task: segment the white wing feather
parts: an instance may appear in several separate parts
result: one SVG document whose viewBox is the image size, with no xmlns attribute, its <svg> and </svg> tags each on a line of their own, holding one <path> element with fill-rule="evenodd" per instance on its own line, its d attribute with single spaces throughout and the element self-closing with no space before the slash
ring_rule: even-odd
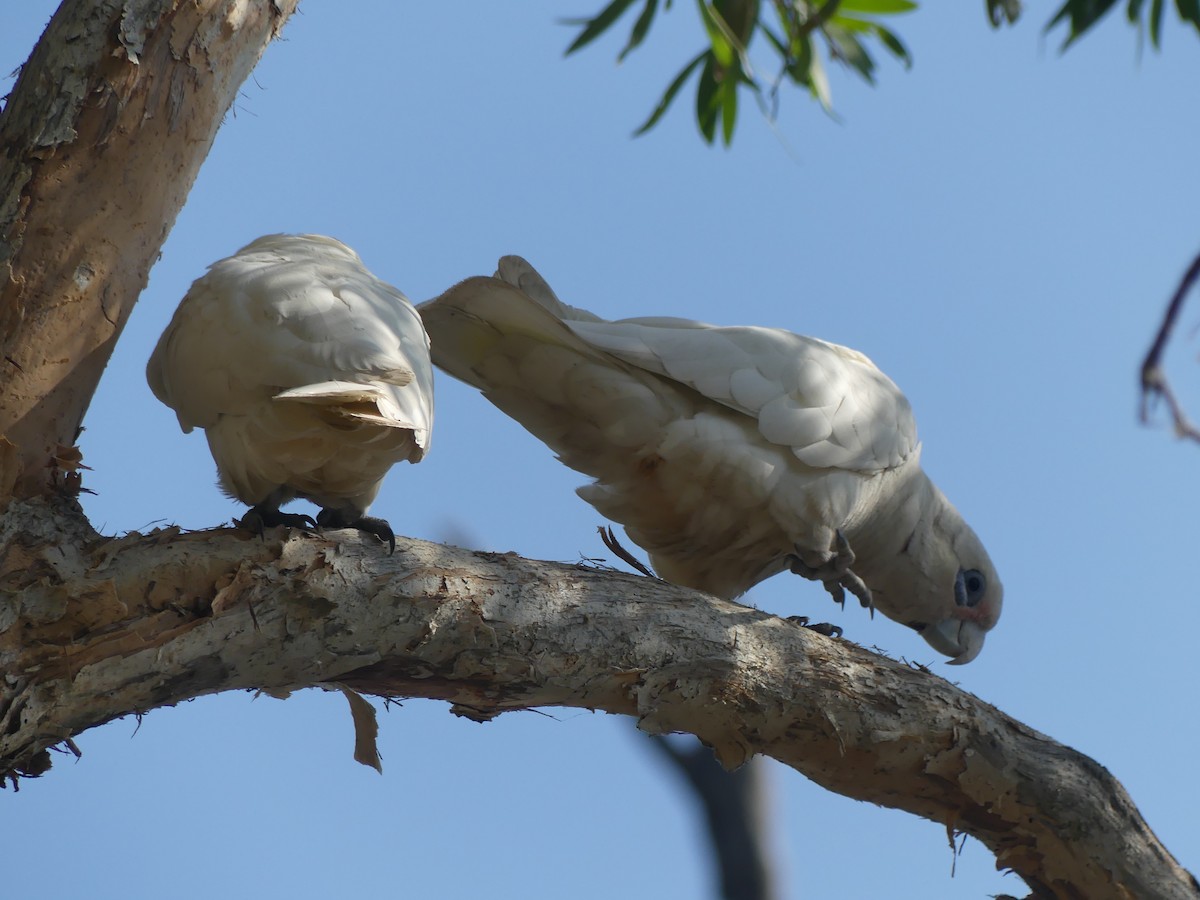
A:
<svg viewBox="0 0 1200 900">
<path fill-rule="evenodd" d="M 572 331 L 588 344 L 636 366 L 686 385 L 708 398 L 756 419 L 765 439 L 789 447 L 799 460 L 810 466 L 870 472 L 896 467 L 909 457 L 917 447 L 916 428 L 909 402 L 894 384 L 863 354 L 820 340 L 776 329 L 753 327 L 719 327 L 689 320 L 660 317 L 629 319 L 607 322 L 567 322 Z"/>
</svg>

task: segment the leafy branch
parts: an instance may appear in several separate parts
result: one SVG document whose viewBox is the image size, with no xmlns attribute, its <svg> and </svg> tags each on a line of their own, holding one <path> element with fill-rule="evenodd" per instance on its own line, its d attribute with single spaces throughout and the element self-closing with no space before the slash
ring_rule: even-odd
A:
<svg viewBox="0 0 1200 900">
<path fill-rule="evenodd" d="M 873 83 L 876 63 L 869 46 L 874 40 L 908 67 L 912 57 L 895 33 L 878 21 L 879 17 L 909 12 L 918 7 L 914 0 L 827 0 L 818 4 L 799 0 L 773 0 L 765 5 L 758 0 L 697 0 L 697 7 L 709 44 L 683 66 L 635 135 L 642 135 L 658 124 L 690 77 L 698 71 L 694 112 L 704 141 L 714 144 L 719 130 L 723 144 L 730 145 L 736 124 L 740 89 L 748 89 L 770 119 L 777 113 L 779 88 L 786 80 L 807 90 L 828 111 L 832 111 L 831 94 L 820 51 L 824 50 L 829 59 L 845 64 L 869 83 Z M 593 18 L 570 21 L 583 27 L 566 51 L 568 55 L 591 43 L 611 28 L 638 0 L 613 0 Z M 618 58 L 618 62 L 643 43 L 659 12 L 661 0 L 645 0 Z M 770 79 L 760 75 L 749 60 L 749 46 L 761 31 L 778 60 L 778 70 Z M 669 10 L 673 0 L 666 0 L 662 7 Z"/>
<path fill-rule="evenodd" d="M 737 120 L 740 93 L 747 90 L 770 121 L 777 117 L 780 87 L 787 82 L 806 90 L 830 114 L 834 108 L 824 59 L 846 66 L 869 84 L 874 84 L 880 48 L 910 68 L 913 58 L 904 43 L 883 21 L 918 9 L 915 0 L 695 0 L 708 42 L 674 77 L 645 121 L 633 133 L 641 136 L 659 123 L 690 79 L 696 75 L 695 114 L 699 130 L 706 143 L 715 144 L 719 132 L 723 145 L 731 144 Z M 644 43 L 661 10 L 670 10 L 674 0 L 611 0 L 596 16 L 565 20 L 581 29 L 565 52 L 569 55 L 596 41 L 641 2 L 626 42 L 618 54 L 619 62 Z M 1061 49 L 1065 50 L 1094 26 L 1121 0 L 1065 0 L 1044 28 L 1049 31 L 1064 23 L 1069 29 Z M 1159 49 L 1166 0 L 1125 0 L 1128 22 L 1148 32 L 1152 46 Z M 1022 12 L 1021 0 L 986 0 L 987 18 L 993 27 L 1015 23 Z M 749 47 L 761 32 L 775 61 L 770 75 L 760 74 L 750 62 Z M 1200 0 L 1173 0 L 1180 20 L 1200 31 Z"/>
<path fill-rule="evenodd" d="M 1068 25 L 1068 35 L 1060 49 L 1066 49 L 1095 25 L 1117 5 L 1120 0 L 1067 0 L 1045 27 L 1046 32 L 1065 21 Z M 1126 11 L 1126 20 L 1140 30 L 1147 28 L 1152 46 L 1160 50 L 1163 17 L 1166 4 L 1163 0 L 1153 0 L 1148 4 L 1143 0 L 1127 0 Z M 1175 0 L 1174 5 L 1182 23 L 1192 25 L 1200 34 L 1200 0 Z"/>
</svg>

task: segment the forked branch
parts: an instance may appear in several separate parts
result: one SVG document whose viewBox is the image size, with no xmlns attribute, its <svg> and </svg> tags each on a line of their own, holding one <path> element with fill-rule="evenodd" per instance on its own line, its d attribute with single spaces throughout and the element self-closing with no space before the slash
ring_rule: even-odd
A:
<svg viewBox="0 0 1200 900">
<path fill-rule="evenodd" d="M 1143 423 L 1148 421 L 1150 409 L 1159 398 L 1165 402 L 1171 415 L 1176 436 L 1200 441 L 1200 429 L 1193 425 L 1171 387 L 1163 367 L 1163 357 L 1186 298 L 1200 275 L 1200 255 L 1197 255 L 1185 273 L 1166 310 L 1158 332 L 1143 362 L 1140 375 L 1141 387 L 1141 400 L 1140 417 Z"/>
</svg>

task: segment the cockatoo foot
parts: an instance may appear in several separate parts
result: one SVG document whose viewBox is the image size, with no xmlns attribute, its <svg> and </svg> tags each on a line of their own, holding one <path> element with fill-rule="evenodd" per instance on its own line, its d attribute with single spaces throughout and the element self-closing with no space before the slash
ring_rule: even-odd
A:
<svg viewBox="0 0 1200 900">
<path fill-rule="evenodd" d="M 310 516 L 303 514 L 284 513 L 275 508 L 266 507 L 260 505 L 250 508 L 237 522 L 238 527 L 244 528 L 253 532 L 263 539 L 265 529 L 269 527 L 282 526 L 292 528 L 313 529 L 317 528 L 317 522 Z"/>
<path fill-rule="evenodd" d="M 786 617 L 786 621 L 794 623 L 802 627 L 823 635 L 827 637 L 842 637 L 844 633 L 842 627 L 829 623 L 811 623 L 807 616 L 798 615 Z"/>
<path fill-rule="evenodd" d="M 871 591 L 851 568 L 856 558 L 845 536 L 839 529 L 835 533 L 832 547 L 824 553 L 814 553 L 797 546 L 797 554 L 787 554 L 785 561 L 791 572 L 811 580 L 821 581 L 835 602 L 844 607 L 846 590 L 857 597 L 862 607 L 868 609 L 873 617 L 874 609 Z M 812 561 L 805 561 L 804 555 L 809 557 Z"/>
<path fill-rule="evenodd" d="M 351 521 L 337 511 L 323 508 L 316 518 L 316 524 L 321 527 L 336 528 L 353 528 L 376 537 L 389 546 L 389 553 L 394 553 L 395 547 L 395 534 L 387 521 L 377 517 L 363 516 L 355 520 Z"/>
</svg>

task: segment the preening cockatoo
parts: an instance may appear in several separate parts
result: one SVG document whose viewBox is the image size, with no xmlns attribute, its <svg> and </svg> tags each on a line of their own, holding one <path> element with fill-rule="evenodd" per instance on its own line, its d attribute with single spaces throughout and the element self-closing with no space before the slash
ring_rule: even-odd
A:
<svg viewBox="0 0 1200 900">
<path fill-rule="evenodd" d="M 622 524 L 664 579 L 730 599 L 784 569 L 821 581 L 839 602 L 847 589 L 888 616 L 917 630 L 937 650 L 959 665 L 976 658 L 1001 611 L 1002 586 L 980 540 L 919 467 L 920 446 L 910 405 L 898 388 L 861 352 L 769 327 L 719 327 L 679 318 L 636 318 L 610 322 L 560 302 L 538 273 L 519 256 L 501 259 L 496 277 L 472 277 L 419 308 L 431 337 L 434 364 L 473 386 L 553 449 L 565 464 L 595 479 L 577 492 L 607 518 Z"/>
<path fill-rule="evenodd" d="M 258 238 L 232 256 L 214 263 L 189 289 L 149 360 L 146 377 L 155 395 L 176 412 L 182 431 L 204 428 L 225 493 L 252 507 L 240 523 L 256 530 L 278 524 L 298 526 L 313 522 L 308 516 L 280 513 L 279 506 L 298 496 L 320 505 L 317 526 L 353 527 L 376 535 L 394 547 L 394 534 L 386 521 L 365 515 L 390 467 L 399 461 L 419 462 L 429 447 L 433 412 L 433 390 L 428 338 L 418 314 L 402 292 L 375 277 L 351 248 L 327 236 L 278 234 Z"/>
</svg>

